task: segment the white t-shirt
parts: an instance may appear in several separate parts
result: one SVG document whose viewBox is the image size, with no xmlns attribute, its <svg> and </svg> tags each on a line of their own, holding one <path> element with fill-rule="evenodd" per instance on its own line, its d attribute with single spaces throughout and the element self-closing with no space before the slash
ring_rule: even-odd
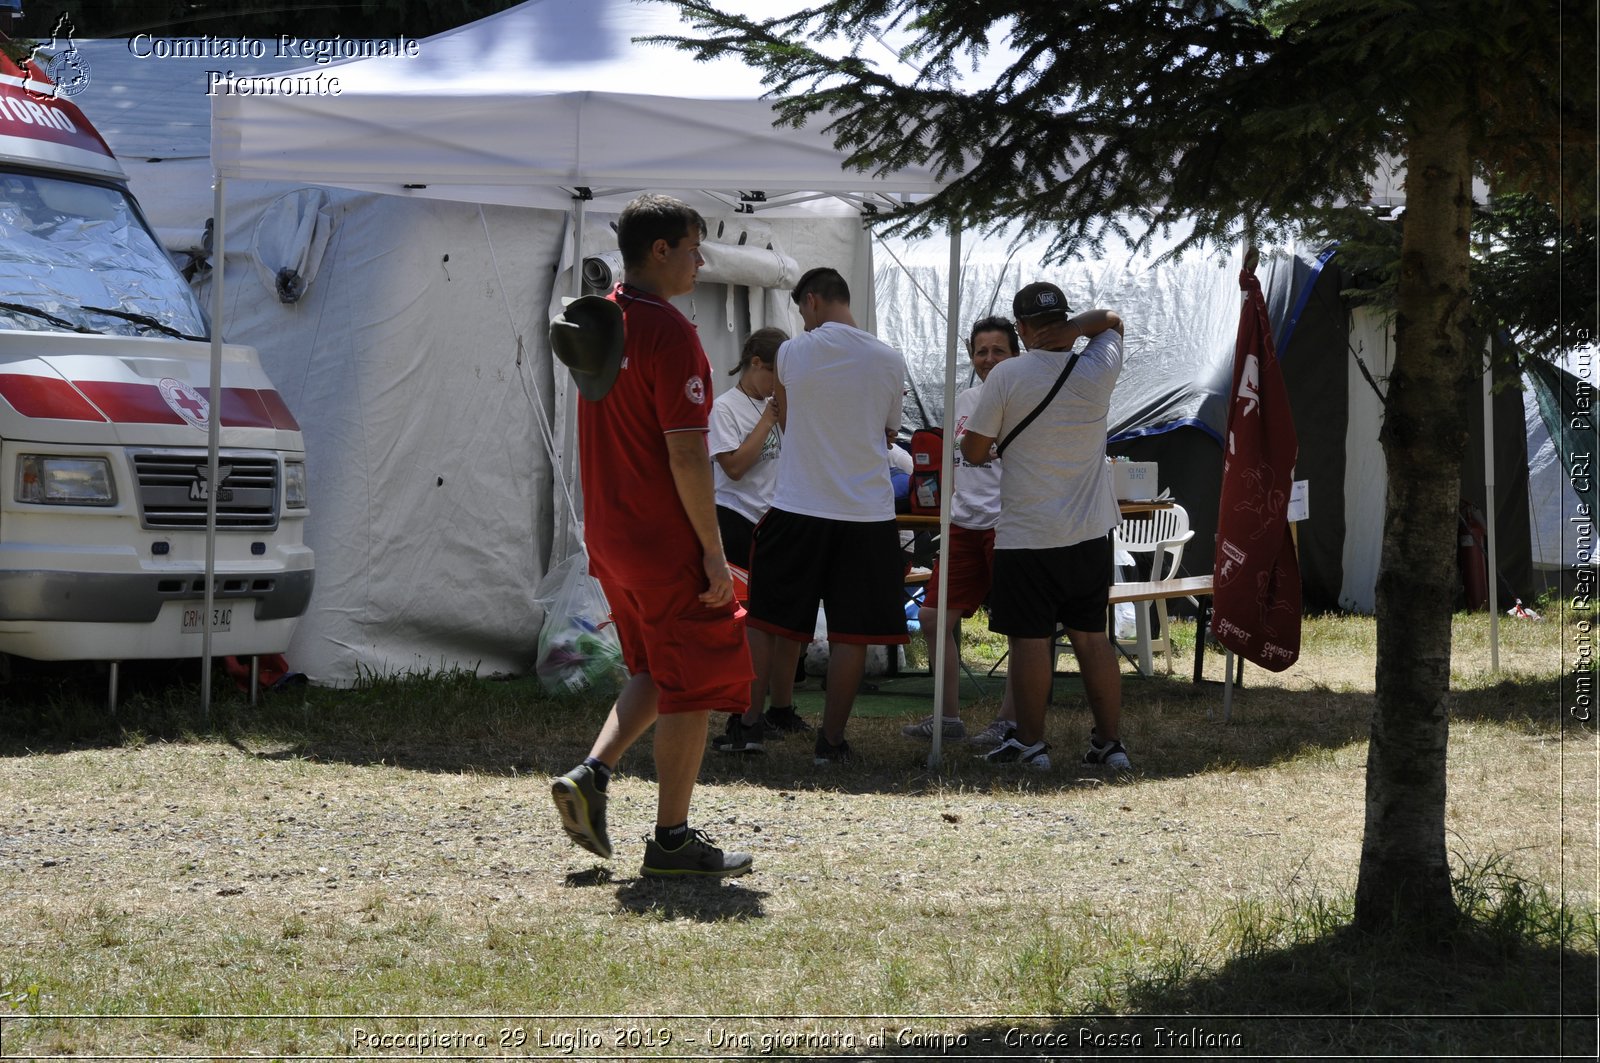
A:
<svg viewBox="0 0 1600 1063">
<path fill-rule="evenodd" d="M 997 549 L 1046 549 L 1068 546 L 1104 535 L 1120 522 L 1111 474 L 1105 460 L 1106 416 L 1123 357 L 1122 336 L 1110 328 L 1094 337 L 1084 348 L 1075 368 L 1055 398 L 1006 448 L 1001 483 L 1001 509 L 995 541 Z M 1044 399 L 1065 366 L 1071 352 L 1032 351 L 1000 362 L 991 372 L 965 428 L 1000 441 Z"/>
<path fill-rule="evenodd" d="M 738 450 L 758 424 L 765 401 L 753 399 L 734 385 L 715 399 L 709 419 L 708 449 L 713 459 L 716 504 L 726 507 L 753 522 L 759 521 L 770 506 L 775 486 L 781 442 L 781 431 L 774 425 L 755 462 L 738 481 L 730 477 L 714 459 L 718 455 Z"/>
<path fill-rule="evenodd" d="M 777 351 L 777 372 L 787 397 L 785 432 L 772 507 L 790 512 L 843 521 L 863 522 L 893 520 L 894 506 L 885 435 L 899 431 L 905 364 L 901 354 L 869 333 L 834 321 L 786 341 Z"/>
<path fill-rule="evenodd" d="M 995 527 L 999 520 L 1001 503 L 1001 462 L 997 457 L 982 465 L 972 465 L 965 460 L 960 449 L 960 439 L 965 434 L 967 421 L 976 407 L 982 388 L 981 382 L 957 394 L 955 403 L 954 470 L 955 491 L 952 497 L 951 514 L 952 524 L 971 530 L 985 530 Z"/>
</svg>

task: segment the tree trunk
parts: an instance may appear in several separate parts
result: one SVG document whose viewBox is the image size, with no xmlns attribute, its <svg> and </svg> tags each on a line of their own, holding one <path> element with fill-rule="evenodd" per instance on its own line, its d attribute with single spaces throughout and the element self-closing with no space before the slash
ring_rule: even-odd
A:
<svg viewBox="0 0 1600 1063">
<path fill-rule="evenodd" d="M 1401 932 L 1427 938 L 1449 930 L 1457 920 L 1445 845 L 1446 777 L 1452 606 L 1454 598 L 1460 465 L 1466 438 L 1465 383 L 1474 366 L 1465 335 L 1470 299 L 1471 154 L 1459 94 L 1440 92 L 1443 99 L 1415 106 L 1407 154 L 1406 194 L 1394 366 L 1389 382 L 1381 440 L 1389 474 L 1380 572 L 1376 592 L 1377 628 L 1376 695 L 1367 769 L 1365 828 L 1356 897 L 1355 926 L 1370 932 Z"/>
</svg>

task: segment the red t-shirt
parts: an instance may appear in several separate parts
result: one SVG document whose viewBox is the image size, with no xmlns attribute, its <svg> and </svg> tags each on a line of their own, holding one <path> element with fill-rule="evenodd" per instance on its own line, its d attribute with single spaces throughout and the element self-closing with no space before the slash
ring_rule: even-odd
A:
<svg viewBox="0 0 1600 1063">
<path fill-rule="evenodd" d="M 685 562 L 698 566 L 704 551 L 679 499 L 664 434 L 677 431 L 707 432 L 712 400 L 710 366 L 693 325 L 666 300 L 622 284 L 609 297 L 622 308 L 625 328 L 624 362 L 612 388 L 600 402 L 578 401 L 580 464 L 584 496 L 585 539 L 595 574 L 629 587 L 660 586 L 679 578 Z"/>
</svg>

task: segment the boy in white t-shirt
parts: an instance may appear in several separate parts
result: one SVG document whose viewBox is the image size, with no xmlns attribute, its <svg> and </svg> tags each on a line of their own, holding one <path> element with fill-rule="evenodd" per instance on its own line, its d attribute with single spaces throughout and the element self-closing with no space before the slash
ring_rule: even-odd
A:
<svg viewBox="0 0 1600 1063">
<path fill-rule="evenodd" d="M 819 764 L 851 757 L 843 732 L 865 669 L 867 645 L 907 642 L 902 592 L 904 571 L 885 446 L 899 430 L 905 373 L 904 358 L 891 347 L 855 326 L 846 282 L 837 271 L 824 267 L 803 274 L 792 293 L 807 331 L 779 348 L 777 395 L 784 442 L 772 508 L 756 529 L 747 624 L 769 638 L 751 642 L 756 674 L 775 675 L 781 659 L 803 647 L 812 637 L 819 600 L 827 614 L 829 647 L 826 703 L 814 755 Z"/>
</svg>

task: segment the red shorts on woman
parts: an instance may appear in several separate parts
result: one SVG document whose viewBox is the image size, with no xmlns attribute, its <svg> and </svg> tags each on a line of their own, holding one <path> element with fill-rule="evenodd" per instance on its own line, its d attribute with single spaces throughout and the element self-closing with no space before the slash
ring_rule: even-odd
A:
<svg viewBox="0 0 1600 1063">
<path fill-rule="evenodd" d="M 753 672 L 741 608 L 734 601 L 718 607 L 707 607 L 697 598 L 706 586 L 705 576 L 698 563 L 684 568 L 681 577 L 665 585 L 629 588 L 601 578 L 601 584 L 620 638 L 625 665 L 632 675 L 648 673 L 659 690 L 658 713 L 663 714 L 710 710 L 742 713 L 748 709 Z"/>
<path fill-rule="evenodd" d="M 978 530 L 950 525 L 948 546 L 940 551 L 926 587 L 924 608 L 939 608 L 938 585 L 941 567 L 948 566 L 948 599 L 963 618 L 970 618 L 988 597 L 993 582 L 995 532 L 993 528 Z"/>
</svg>

